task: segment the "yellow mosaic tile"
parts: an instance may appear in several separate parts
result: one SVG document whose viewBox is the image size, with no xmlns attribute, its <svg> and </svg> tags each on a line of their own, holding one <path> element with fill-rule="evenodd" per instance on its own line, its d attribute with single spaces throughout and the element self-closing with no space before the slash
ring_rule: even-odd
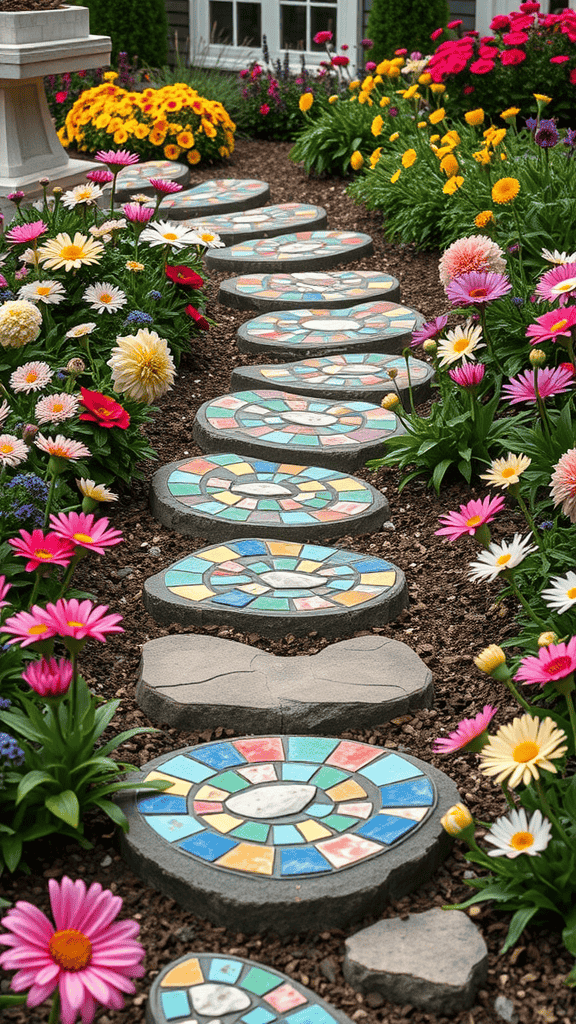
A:
<svg viewBox="0 0 576 1024">
<path fill-rule="evenodd" d="M 351 800 L 357 798 L 366 796 L 366 792 L 354 779 L 348 779 L 326 791 L 327 795 L 334 801 Z"/>
<path fill-rule="evenodd" d="M 226 467 L 228 470 L 236 475 L 243 475 L 247 473 L 253 473 L 253 466 L 245 462 L 244 463 L 240 462 L 241 463 L 231 464 Z"/>
<path fill-rule="evenodd" d="M 310 572 L 314 572 L 321 567 L 323 563 L 319 561 L 309 560 L 304 559 L 298 563 L 297 570 L 295 571 Z"/>
<path fill-rule="evenodd" d="M 330 596 L 332 601 L 348 606 L 351 606 L 365 602 L 373 597 L 373 594 L 369 593 L 362 593 L 353 590 Z"/>
<path fill-rule="evenodd" d="M 160 987 L 183 986 L 191 986 L 203 983 L 204 979 L 198 960 L 194 958 L 177 965 L 163 977 L 160 983 Z"/>
<path fill-rule="evenodd" d="M 209 785 L 204 785 L 195 795 L 195 800 L 200 801 L 223 800 L 229 797 L 230 793 Z"/>
<path fill-rule="evenodd" d="M 297 828 L 308 842 L 327 837 L 330 833 L 329 830 L 317 822 L 310 819 L 296 824 Z"/>
<path fill-rule="evenodd" d="M 162 792 L 172 795 L 177 795 L 186 796 L 191 788 L 192 783 L 188 781 L 179 779 L 164 773 L 156 771 L 152 771 L 146 778 L 146 781 L 160 780 L 169 781 L 172 783 L 171 787 L 163 791 Z"/>
<path fill-rule="evenodd" d="M 323 490 L 325 486 L 321 483 L 316 481 L 306 481 L 298 484 L 300 491 L 314 491 Z"/>
<path fill-rule="evenodd" d="M 298 474 L 307 467 L 300 465 L 284 464 L 280 464 L 278 468 L 277 472 L 281 473 Z"/>
<path fill-rule="evenodd" d="M 346 491 L 362 489 L 366 487 L 366 485 L 358 480 L 354 480 L 353 478 L 346 478 L 344 479 L 334 479 L 330 480 L 330 483 L 333 488 L 338 491 Z"/>
<path fill-rule="evenodd" d="M 259 595 L 268 591 L 269 588 L 256 583 L 246 584 L 239 587 L 236 589 L 255 595 Z"/>
<path fill-rule="evenodd" d="M 396 577 L 395 571 L 381 571 L 361 574 L 360 579 L 362 584 L 369 584 L 383 586 L 391 586 L 395 583 Z"/>
<path fill-rule="evenodd" d="M 217 500 L 225 504 L 230 505 L 235 504 L 242 499 L 242 495 L 240 493 L 239 495 L 231 493 L 230 491 L 225 490 L 220 492 L 214 493 L 210 496 L 212 500 Z"/>
<path fill-rule="evenodd" d="M 291 555 L 295 556 L 299 554 L 303 546 L 301 543 L 278 541 L 268 541 L 267 544 L 271 555 Z"/>
<path fill-rule="evenodd" d="M 210 562 L 217 563 L 230 560 L 234 560 L 238 557 L 237 552 L 227 547 L 223 546 L 222 547 L 210 548 L 206 550 L 196 552 L 194 557 L 200 557 Z"/>
<path fill-rule="evenodd" d="M 268 875 L 272 875 L 275 851 L 273 847 L 261 847 L 246 843 L 241 843 L 236 847 L 229 851 L 214 863 L 229 868 L 247 872 Z"/>
<path fill-rule="evenodd" d="M 224 813 L 202 815 L 207 826 L 213 828 L 222 833 L 227 833 L 237 826 L 243 824 L 243 819 Z"/>
<path fill-rule="evenodd" d="M 212 596 L 216 593 L 201 583 L 197 585 L 187 585 L 171 587 L 167 588 L 170 592 L 177 596 L 193 601 L 201 601 Z"/>
<path fill-rule="evenodd" d="M 280 376 L 285 376 L 286 372 L 287 371 L 275 369 L 264 369 L 264 367 L 261 371 L 263 376 L 267 377 L 272 378 Z"/>
</svg>

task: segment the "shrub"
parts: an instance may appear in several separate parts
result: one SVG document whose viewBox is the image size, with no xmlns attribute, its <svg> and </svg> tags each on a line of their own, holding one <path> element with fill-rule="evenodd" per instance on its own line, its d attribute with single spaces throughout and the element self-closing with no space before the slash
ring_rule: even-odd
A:
<svg viewBox="0 0 576 1024">
<path fill-rule="evenodd" d="M 399 48 L 410 51 L 420 51 L 427 54 L 430 50 L 430 35 L 437 27 L 446 25 L 449 15 L 446 0 L 415 0 L 408 4 L 400 0 L 374 0 L 369 16 L 367 32 L 373 44 L 369 55 L 371 60 L 378 62 Z"/>
<path fill-rule="evenodd" d="M 265 67 L 255 61 L 240 72 L 241 95 L 243 102 L 242 125 L 247 134 L 253 137 L 281 140 L 294 140 L 302 129 L 302 114 L 300 103 L 302 96 L 311 96 L 315 110 L 324 111 L 328 109 L 328 98 L 335 93 L 337 83 L 324 67 L 313 73 L 308 70 L 302 57 L 302 68 L 298 75 L 290 74 L 288 61 L 277 60 L 273 68 L 265 59 Z"/>
<path fill-rule="evenodd" d="M 104 80 L 104 68 L 82 70 L 72 73 L 68 72 L 58 75 L 45 76 L 44 82 L 47 99 L 51 115 L 54 120 L 56 128 L 60 129 L 64 124 L 67 115 L 83 91 L 101 84 Z M 125 89 L 132 90 L 139 80 L 141 76 L 135 64 L 131 63 L 126 53 L 122 52 L 118 54 L 117 73 L 118 85 Z"/>
<path fill-rule="evenodd" d="M 116 60 L 121 50 L 137 57 L 143 63 L 161 65 L 166 62 L 168 25 L 165 4 L 165 0 L 85 0 L 90 12 L 90 29 L 93 34 L 109 35 L 112 39 L 112 62 Z"/>
</svg>

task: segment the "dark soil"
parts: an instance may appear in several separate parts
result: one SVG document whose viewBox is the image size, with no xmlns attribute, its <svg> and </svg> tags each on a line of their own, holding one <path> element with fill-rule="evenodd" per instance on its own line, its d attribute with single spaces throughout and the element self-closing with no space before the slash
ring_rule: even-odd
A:
<svg viewBox="0 0 576 1024">
<path fill-rule="evenodd" d="M 411 753 L 445 770 L 457 782 L 462 798 L 482 820 L 492 820 L 506 809 L 498 789 L 479 773 L 474 754 L 443 758 L 432 754 L 432 740 L 491 703 L 498 704 L 497 726 L 518 712 L 503 688 L 474 669 L 473 656 L 486 645 L 514 635 L 514 605 L 496 602 L 499 587 L 469 583 L 466 570 L 477 549 L 471 540 L 448 546 L 434 535 L 439 515 L 471 496 L 463 484 L 454 484 L 438 498 L 422 484 L 413 483 L 398 495 L 399 474 L 391 470 L 359 473 L 387 493 L 396 530 L 340 540 L 340 545 L 388 557 L 406 571 L 412 605 L 394 623 L 372 630 L 408 643 L 433 670 L 436 706 L 368 730 L 350 729 L 344 736 Z M 341 969 L 345 933 L 336 930 L 279 940 L 273 934 L 245 936 L 196 918 L 131 874 L 118 854 L 116 836 L 107 819 L 94 817 L 86 827 L 95 849 L 85 852 L 72 843 L 52 840 L 37 849 L 30 876 L 3 877 L 4 896 L 28 900 L 48 911 L 47 879 L 68 875 L 102 883 L 123 897 L 125 915 L 140 920 L 147 972 L 124 1011 L 100 1015 L 100 1024 L 143 1024 L 148 987 L 163 965 L 193 949 L 244 955 L 287 972 L 363 1024 L 446 1024 L 448 1019 L 358 995 L 343 980 Z M 148 511 L 148 482 L 135 485 L 110 512 L 115 526 L 123 528 L 126 540 L 103 559 L 85 560 L 82 584 L 124 617 L 125 634 L 86 648 L 82 671 L 96 694 L 123 700 L 111 731 L 150 724 L 134 700 L 141 645 L 165 633 L 142 608 L 143 580 L 207 542 L 182 539 L 157 523 Z M 387 270 L 401 279 L 402 301 L 417 308 L 428 318 L 446 311 L 446 300 L 437 278 L 438 253 L 419 253 L 414 246 L 391 246 L 384 242 L 379 216 L 354 205 L 345 193 L 345 179 L 309 179 L 288 160 L 289 144 L 240 141 L 227 175 L 265 179 L 271 184 L 272 202 L 305 201 L 326 207 L 330 228 L 365 231 L 374 238 L 375 255 L 355 264 L 360 269 Z M 520 1024 L 574 1024 L 576 999 L 562 983 L 572 964 L 555 930 L 528 928 L 515 949 L 499 957 L 508 918 L 485 906 L 470 910 L 490 949 L 488 980 L 473 1009 L 451 1018 L 458 1024 L 496 1024 L 501 1019 L 493 1006 L 499 995 L 511 1000 Z M 254 314 L 234 311 L 217 303 L 218 278 L 212 278 L 208 313 L 218 326 L 196 340 L 150 433 L 160 464 L 200 452 L 192 442 L 194 413 L 202 401 L 228 391 L 231 366 L 254 361 L 239 354 L 234 343 L 237 327 Z M 470 869 L 458 844 L 432 881 L 387 909 L 383 917 L 416 913 L 470 896 L 463 874 Z M 172 749 L 233 735 L 226 721 L 215 720 L 210 731 L 182 733 L 172 729 L 137 737 L 119 749 L 119 757 L 138 766 Z M 215 626 L 209 632 L 283 655 L 306 656 L 329 643 L 317 633 L 297 640 L 289 635 L 277 642 Z M 31 1012 L 15 1009 L 4 1014 L 11 1024 L 45 1024 L 49 1004 Z M 494 529 L 497 539 L 523 527 L 519 515 L 510 512 Z M 222 174 L 217 170 L 193 171 L 193 183 Z M 156 466 L 145 467 L 148 479 Z M 176 625 L 168 633 L 183 631 Z"/>
</svg>

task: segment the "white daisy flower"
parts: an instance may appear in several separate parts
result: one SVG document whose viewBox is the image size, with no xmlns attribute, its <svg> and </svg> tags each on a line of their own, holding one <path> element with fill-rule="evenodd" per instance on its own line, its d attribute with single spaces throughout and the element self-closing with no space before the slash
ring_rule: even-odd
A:
<svg viewBox="0 0 576 1024">
<path fill-rule="evenodd" d="M 198 236 L 188 228 L 180 225 L 165 221 L 156 221 L 148 225 L 143 231 L 140 237 L 142 242 L 146 242 L 152 246 L 163 245 L 168 245 L 175 249 L 181 249 L 188 246 L 200 244 L 200 240 Z"/>
<path fill-rule="evenodd" d="M 66 332 L 65 336 L 69 338 L 79 338 L 92 333 L 92 331 L 96 328 L 97 324 L 93 322 L 88 322 L 77 325 Z"/>
<path fill-rule="evenodd" d="M 38 250 L 30 247 L 18 256 L 19 261 L 25 264 L 33 265 L 37 270 L 39 266 L 39 261 Z"/>
<path fill-rule="evenodd" d="M 528 554 L 536 550 L 536 545 L 530 545 L 532 534 L 528 534 L 526 538 L 522 538 L 520 534 L 516 533 L 511 543 L 504 541 L 500 544 L 492 542 L 487 549 L 481 552 L 477 561 L 470 563 L 471 571 L 469 575 L 470 580 L 493 581 L 503 571 L 514 567 L 521 563 Z"/>
<path fill-rule="evenodd" d="M 105 311 L 110 313 L 114 313 L 125 305 L 127 301 L 126 295 L 121 289 L 106 282 L 100 282 L 90 286 L 84 291 L 83 300 L 89 304 L 91 308 L 101 314 Z"/>
<path fill-rule="evenodd" d="M 63 206 L 69 209 L 76 207 L 77 205 L 84 204 L 88 206 L 95 205 L 99 199 L 103 196 L 103 190 L 97 185 L 87 181 L 85 184 L 79 185 L 64 193 L 61 200 Z"/>
<path fill-rule="evenodd" d="M 525 809 L 511 811 L 509 815 L 498 818 L 484 839 L 496 848 L 487 852 L 490 857 L 504 856 L 513 859 L 524 853 L 530 856 L 537 856 L 547 847 L 551 837 L 551 823 L 536 809 L 529 821 Z"/>
<path fill-rule="evenodd" d="M 439 340 L 438 344 L 437 353 L 440 358 L 439 363 L 441 367 L 450 365 L 461 359 L 470 360 L 476 360 L 475 350 L 486 347 L 483 343 L 481 345 L 482 331 L 481 326 L 474 324 L 470 317 L 463 327 L 458 326 L 453 330 L 447 332 L 446 337 Z"/>
<path fill-rule="evenodd" d="M 151 203 L 150 196 L 143 193 L 138 193 L 130 196 L 130 201 L 139 203 L 153 205 Z"/>
<path fill-rule="evenodd" d="M 64 300 L 66 293 L 65 289 L 60 282 L 52 280 L 42 280 L 23 285 L 19 290 L 17 298 L 27 300 L 35 303 L 40 302 L 47 304 L 57 304 Z"/>
<path fill-rule="evenodd" d="M 32 361 L 24 364 L 17 368 L 10 376 L 10 385 L 15 393 L 23 392 L 28 394 L 42 389 L 50 384 L 54 374 L 50 367 L 47 363 L 39 361 Z"/>
<path fill-rule="evenodd" d="M 552 251 L 544 248 L 541 252 L 542 259 L 554 265 L 562 265 L 566 263 L 576 262 L 576 252 L 569 255 L 565 252 L 560 252 L 557 250 Z"/>
<path fill-rule="evenodd" d="M 76 479 L 76 483 L 83 496 L 98 502 L 113 502 L 118 500 L 119 496 L 110 490 L 105 486 L 101 484 L 96 484 L 93 480 L 86 478 Z"/>
<path fill-rule="evenodd" d="M 209 224 L 195 224 L 193 225 L 189 225 L 189 230 L 193 232 L 198 238 L 198 244 L 201 244 L 207 248 L 211 248 L 224 247 L 225 243 L 221 239 L 218 233 L 212 230 Z"/>
<path fill-rule="evenodd" d="M 570 571 L 563 577 L 553 577 L 551 580 L 553 586 L 546 590 L 542 591 L 541 595 L 547 605 L 556 611 L 561 614 L 570 609 L 576 602 L 576 572 Z"/>
<path fill-rule="evenodd" d="M 0 426 L 2 426 L 7 419 L 11 412 L 11 408 L 7 401 L 3 400 L 0 406 Z"/>
</svg>

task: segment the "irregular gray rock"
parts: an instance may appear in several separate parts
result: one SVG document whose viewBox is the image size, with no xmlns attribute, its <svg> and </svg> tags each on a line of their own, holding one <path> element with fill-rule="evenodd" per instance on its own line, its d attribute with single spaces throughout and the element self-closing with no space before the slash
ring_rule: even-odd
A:
<svg viewBox="0 0 576 1024">
<path fill-rule="evenodd" d="M 410 1004 L 431 1013 L 453 1014 L 472 1006 L 478 989 L 487 977 L 488 949 L 478 929 L 465 913 L 453 910 L 447 911 L 436 908 L 423 913 L 411 915 L 405 920 L 395 918 L 384 920 L 358 932 L 347 940 L 343 971 L 345 979 L 360 992 L 378 992 L 388 1001 L 400 1004 Z"/>
<path fill-rule="evenodd" d="M 514 1004 L 510 999 L 500 994 L 494 1001 L 494 1010 L 499 1017 L 510 1024 L 517 1024 L 519 1018 L 514 1009 Z"/>
</svg>

